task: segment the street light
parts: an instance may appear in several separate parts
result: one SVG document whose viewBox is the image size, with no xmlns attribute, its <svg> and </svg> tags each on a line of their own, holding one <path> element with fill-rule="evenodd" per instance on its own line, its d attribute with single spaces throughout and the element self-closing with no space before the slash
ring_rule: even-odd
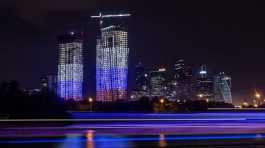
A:
<svg viewBox="0 0 265 148">
<path fill-rule="evenodd" d="M 201 99 L 202 97 L 203 99 L 203 94 L 198 94 L 197 96 Z"/>
<path fill-rule="evenodd" d="M 89 103 L 92 103 L 93 102 L 93 98 L 89 97 L 88 100 Z"/>
<path fill-rule="evenodd" d="M 256 91 L 255 94 L 254 98 L 255 97 L 255 99 L 254 99 L 256 104 L 259 105 L 261 105 L 262 104 L 261 95 L 260 93 Z"/>
<path fill-rule="evenodd" d="M 163 104 L 165 100 L 164 99 L 160 99 L 160 103 Z"/>
<path fill-rule="evenodd" d="M 92 112 L 92 109 L 93 99 L 94 98 L 90 97 L 88 99 L 89 104 L 90 112 Z"/>
<path fill-rule="evenodd" d="M 257 108 L 258 106 L 258 104 L 254 104 L 254 107 Z"/>
<path fill-rule="evenodd" d="M 259 99 L 260 99 L 261 95 L 257 92 L 255 95 L 256 98 Z"/>
<path fill-rule="evenodd" d="M 244 107 L 248 107 L 250 105 L 246 102 L 243 102 L 242 106 Z"/>
</svg>

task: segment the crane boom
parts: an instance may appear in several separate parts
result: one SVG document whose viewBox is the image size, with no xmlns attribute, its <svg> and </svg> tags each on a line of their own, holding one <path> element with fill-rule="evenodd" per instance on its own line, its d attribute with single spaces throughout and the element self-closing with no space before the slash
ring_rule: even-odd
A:
<svg viewBox="0 0 265 148">
<path fill-rule="evenodd" d="M 132 15 L 130 14 L 114 14 L 102 15 L 102 13 L 98 13 L 100 14 L 96 16 L 91 16 L 91 18 L 95 19 L 99 19 L 100 28 L 101 26 L 102 28 L 104 18 L 115 18 L 124 17 L 128 17 Z"/>
<path fill-rule="evenodd" d="M 91 16 L 91 18 L 100 18 L 101 19 L 106 18 L 110 18 L 123 17 L 127 17 L 132 15 L 130 14 L 112 14 L 106 15 L 102 15 L 102 13 L 98 13 L 100 14 L 96 16 Z"/>
</svg>

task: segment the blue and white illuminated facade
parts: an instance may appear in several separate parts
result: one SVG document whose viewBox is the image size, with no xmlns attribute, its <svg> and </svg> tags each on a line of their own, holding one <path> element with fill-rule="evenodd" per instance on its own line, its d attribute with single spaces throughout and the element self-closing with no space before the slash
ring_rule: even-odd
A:
<svg viewBox="0 0 265 148">
<path fill-rule="evenodd" d="M 96 97 L 97 101 L 104 102 L 109 102 L 126 99 L 127 97 L 127 90 L 128 68 L 128 57 L 129 53 L 128 42 L 128 32 L 123 28 L 115 25 L 102 28 L 101 29 L 101 33 L 100 37 L 97 41 L 96 54 Z"/>
<path fill-rule="evenodd" d="M 78 101 L 82 99 L 83 79 L 83 54 L 82 56 L 83 48 L 83 44 L 82 35 L 80 34 L 76 34 L 72 32 L 71 34 L 68 34 L 61 36 L 58 37 L 59 54 L 58 67 L 58 74 L 57 91 L 59 96 L 65 100 L 74 99 L 72 100 Z"/>
</svg>

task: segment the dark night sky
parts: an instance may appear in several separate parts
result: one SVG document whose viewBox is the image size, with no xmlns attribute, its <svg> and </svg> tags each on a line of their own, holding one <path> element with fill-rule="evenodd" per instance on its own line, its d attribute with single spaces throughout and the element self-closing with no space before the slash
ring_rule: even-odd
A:
<svg viewBox="0 0 265 148">
<path fill-rule="evenodd" d="M 265 5 L 259 1 L 252 0 L 246 1 L 242 0 L 224 1 L 211 0 L 207 1 L 199 0 L 172 1 L 166 0 L 162 1 L 113 0 L 98 1 L 93 0 L 0 0 L 0 16 L 1 20 L 0 25 L 0 65 L 1 69 L 0 76 L 0 81 L 5 80 L 18 80 L 26 88 L 34 88 L 39 87 L 39 80 L 41 76 L 48 74 L 56 74 L 57 55 L 56 40 L 56 36 L 65 32 L 75 30 L 85 32 L 85 68 L 86 90 L 90 95 L 94 91 L 95 45 L 97 23 L 89 18 L 90 15 L 95 14 L 100 11 L 111 12 L 118 12 L 123 11 L 132 13 L 134 15 L 128 20 L 129 28 L 130 60 L 130 69 L 132 69 L 135 62 L 142 61 L 148 68 L 162 66 L 170 67 L 177 58 L 184 58 L 187 63 L 195 67 L 205 63 L 212 72 L 224 71 L 232 76 L 233 84 L 233 95 L 235 100 L 242 100 L 248 98 L 252 89 L 257 88 L 265 92 L 265 71 L 264 67 L 265 45 Z M 132 79 L 132 72 L 130 70 L 130 79 Z"/>
</svg>

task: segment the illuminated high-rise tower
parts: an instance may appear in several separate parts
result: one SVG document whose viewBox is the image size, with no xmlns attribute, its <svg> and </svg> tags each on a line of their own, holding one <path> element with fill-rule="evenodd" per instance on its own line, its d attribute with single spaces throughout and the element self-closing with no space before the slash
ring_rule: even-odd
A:
<svg viewBox="0 0 265 148">
<path fill-rule="evenodd" d="M 128 34 L 125 28 L 118 25 L 110 25 L 103 28 L 103 18 L 109 18 L 118 17 L 129 16 L 128 14 L 110 15 L 101 15 L 97 16 L 92 16 L 92 18 L 100 18 L 100 36 L 97 41 L 96 52 L 96 100 L 102 102 L 109 102 L 126 99 L 127 97 L 128 61 L 129 50 L 128 45 Z"/>
<path fill-rule="evenodd" d="M 76 101 L 78 101 L 82 99 L 83 77 L 83 54 L 82 56 L 83 48 L 83 44 L 82 35 L 71 32 L 70 34 L 63 35 L 58 37 L 59 54 L 58 67 L 58 74 L 57 91 L 59 96 L 65 100 L 73 99 Z"/>
<path fill-rule="evenodd" d="M 193 98 L 194 92 L 194 85 L 193 76 L 193 72 L 190 66 L 187 66 L 184 60 L 182 59 L 180 59 L 176 61 L 174 65 L 174 81 L 172 87 L 175 93 L 177 99 L 180 100 L 190 100 Z"/>
<path fill-rule="evenodd" d="M 222 72 L 218 74 L 214 77 L 214 98 L 215 100 L 213 101 L 219 102 L 223 102 L 232 104 L 232 100 L 231 85 L 231 77 L 227 76 L 224 72 Z"/>
<path fill-rule="evenodd" d="M 149 75 L 150 79 L 149 82 L 150 80 L 150 95 L 153 97 L 160 97 L 165 96 L 167 87 L 166 88 L 167 84 L 166 68 L 165 70 L 165 68 L 161 68 L 156 71 L 151 71 Z"/>
<path fill-rule="evenodd" d="M 200 67 L 199 76 L 197 80 L 197 95 L 198 99 L 203 100 L 213 101 L 214 94 L 213 91 L 213 81 L 212 77 L 210 77 L 205 64 Z"/>
</svg>

